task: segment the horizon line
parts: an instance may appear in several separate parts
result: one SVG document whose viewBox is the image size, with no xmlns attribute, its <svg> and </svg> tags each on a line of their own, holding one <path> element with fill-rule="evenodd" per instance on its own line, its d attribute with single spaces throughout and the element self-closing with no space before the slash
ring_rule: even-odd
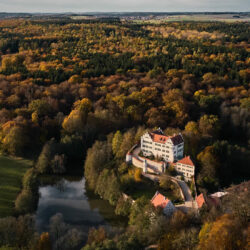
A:
<svg viewBox="0 0 250 250">
<path fill-rule="evenodd" d="M 20 14 L 18 13 L 27 14 L 72 14 L 70 13 L 76 14 L 95 13 L 138 13 L 165 13 L 163 14 L 171 13 L 175 13 L 186 14 L 190 13 L 199 14 L 212 14 L 210 13 L 219 14 L 228 14 L 239 13 L 250 14 L 250 10 L 248 11 L 85 11 L 81 12 L 71 11 L 60 12 L 34 11 L 23 11 L 17 12 L 5 11 L 1 11 L 0 14 Z"/>
</svg>

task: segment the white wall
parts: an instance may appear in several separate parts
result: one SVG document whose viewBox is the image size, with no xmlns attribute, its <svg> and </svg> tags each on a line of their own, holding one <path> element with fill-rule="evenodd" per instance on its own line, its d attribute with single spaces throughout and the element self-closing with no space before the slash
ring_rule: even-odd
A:
<svg viewBox="0 0 250 250">
<path fill-rule="evenodd" d="M 190 177 L 194 176 L 195 172 L 195 167 L 193 166 L 188 165 L 180 163 L 177 163 L 175 167 L 175 170 L 179 173 L 188 178 L 192 178 Z"/>
<path fill-rule="evenodd" d="M 154 142 L 149 134 L 150 133 L 145 133 L 141 138 L 141 148 L 144 155 L 144 156 L 148 156 L 152 155 L 155 157 L 163 158 L 165 161 L 169 162 L 173 162 L 176 160 L 183 158 L 184 144 L 185 143 L 182 143 L 178 145 L 173 145 L 173 144 L 170 138 L 164 143 L 160 143 Z"/>
</svg>

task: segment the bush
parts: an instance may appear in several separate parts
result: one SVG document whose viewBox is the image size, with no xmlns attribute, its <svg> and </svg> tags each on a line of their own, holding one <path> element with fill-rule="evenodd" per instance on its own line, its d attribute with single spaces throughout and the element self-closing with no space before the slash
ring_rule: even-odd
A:
<svg viewBox="0 0 250 250">
<path fill-rule="evenodd" d="M 116 207 L 115 212 L 116 214 L 124 216 L 128 216 L 129 215 L 132 202 L 133 201 L 129 198 L 127 199 L 123 199 L 125 198 L 121 196 L 118 201 Z"/>
<path fill-rule="evenodd" d="M 39 185 L 38 181 L 38 177 L 37 173 L 34 168 L 32 168 L 28 170 L 25 174 L 23 178 L 22 185 L 23 183 L 23 189 L 29 190 L 31 191 L 35 191 L 37 190 Z"/>
<path fill-rule="evenodd" d="M 51 155 L 51 142 L 47 142 L 44 146 L 42 150 L 40 155 L 39 156 L 36 166 L 37 170 L 42 174 L 47 173 L 49 171 L 49 167 Z"/>
<path fill-rule="evenodd" d="M 142 170 L 138 168 L 135 170 L 134 177 L 134 178 L 136 182 L 140 182 L 143 180 L 141 178 Z"/>
<path fill-rule="evenodd" d="M 28 213 L 33 211 L 34 205 L 34 198 L 31 191 L 24 189 L 23 189 L 21 193 L 18 196 L 15 202 L 15 209 L 16 209 L 18 213 L 23 214 Z"/>
<path fill-rule="evenodd" d="M 172 181 L 170 177 L 166 175 L 162 175 L 164 176 L 160 177 L 159 183 L 161 188 L 168 190 L 170 189 L 171 190 L 174 188 L 172 187 L 173 185 Z"/>
<path fill-rule="evenodd" d="M 15 204 L 15 208 L 18 213 L 21 214 L 32 212 L 36 209 L 37 204 L 38 200 L 38 185 L 39 187 L 38 176 L 36 171 L 33 167 L 26 172 L 26 173 L 23 178 L 23 188 L 21 192 L 16 199 Z"/>
<path fill-rule="evenodd" d="M 29 215 L 26 215 L 22 216 L 17 217 L 19 218 L 9 217 L 0 219 L 0 248 L 1 250 L 18 249 L 36 249 L 36 247 L 38 239 L 37 234 L 35 231 L 35 223 L 34 216 Z"/>
<path fill-rule="evenodd" d="M 56 154 L 54 157 L 54 158 L 51 163 L 52 167 L 51 165 L 53 173 L 60 174 L 65 173 L 66 169 L 66 158 L 64 154 L 60 155 Z"/>
</svg>

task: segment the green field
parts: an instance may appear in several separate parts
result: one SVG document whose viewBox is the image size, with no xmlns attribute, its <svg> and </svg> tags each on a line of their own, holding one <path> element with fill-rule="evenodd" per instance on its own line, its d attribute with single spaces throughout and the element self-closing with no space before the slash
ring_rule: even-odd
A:
<svg viewBox="0 0 250 250">
<path fill-rule="evenodd" d="M 14 211 L 14 203 L 17 196 L 20 191 L 22 183 L 22 178 L 25 173 L 32 165 L 32 161 L 18 158 L 14 158 L 0 155 L 0 217 L 4 217 L 6 216 L 13 215 Z"/>
</svg>

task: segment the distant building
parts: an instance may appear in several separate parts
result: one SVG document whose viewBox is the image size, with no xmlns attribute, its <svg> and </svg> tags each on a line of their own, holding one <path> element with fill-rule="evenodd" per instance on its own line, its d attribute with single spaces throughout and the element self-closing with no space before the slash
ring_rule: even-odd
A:
<svg viewBox="0 0 250 250">
<path fill-rule="evenodd" d="M 175 207 L 171 201 L 157 191 L 151 200 L 151 202 L 155 207 L 159 207 L 163 208 L 163 213 L 168 216 L 171 216 L 175 210 Z"/>
<path fill-rule="evenodd" d="M 206 203 L 203 193 L 200 194 L 200 195 L 196 197 L 196 201 L 199 209 L 205 204 L 206 204 Z"/>
<path fill-rule="evenodd" d="M 205 204 L 210 207 L 214 206 L 215 207 L 219 206 L 221 203 L 221 198 L 228 194 L 227 192 L 216 192 L 216 193 L 208 195 L 208 196 L 203 195 L 203 193 L 196 197 L 196 201 L 199 209 L 203 207 L 204 203 Z"/>
<path fill-rule="evenodd" d="M 210 195 L 212 198 L 220 198 L 228 194 L 227 192 L 217 192 Z"/>
<path fill-rule="evenodd" d="M 141 138 L 141 150 L 144 156 L 152 156 L 164 159 L 167 162 L 173 162 L 182 158 L 183 157 L 184 147 L 184 142 L 183 138 L 181 134 L 175 134 L 172 136 L 165 136 L 163 132 L 160 128 L 155 131 L 151 132 L 146 132 Z"/>
<path fill-rule="evenodd" d="M 190 179 L 194 176 L 195 172 L 195 167 L 190 157 L 191 156 L 187 156 L 182 159 L 176 162 L 175 165 L 175 170 L 176 170 L 178 174 L 182 175 L 187 178 Z"/>
</svg>

